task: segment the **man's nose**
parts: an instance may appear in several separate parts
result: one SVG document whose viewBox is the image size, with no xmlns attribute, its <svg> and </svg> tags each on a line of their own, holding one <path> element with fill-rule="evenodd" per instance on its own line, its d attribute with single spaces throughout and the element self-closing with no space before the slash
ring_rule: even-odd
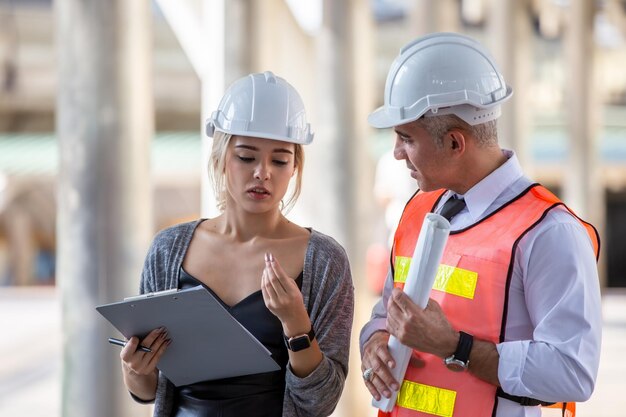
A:
<svg viewBox="0 0 626 417">
<path fill-rule="evenodd" d="M 404 144 L 401 141 L 397 140 L 394 145 L 393 154 L 394 158 L 398 160 L 402 160 L 406 159 L 406 153 L 404 148 Z"/>
</svg>

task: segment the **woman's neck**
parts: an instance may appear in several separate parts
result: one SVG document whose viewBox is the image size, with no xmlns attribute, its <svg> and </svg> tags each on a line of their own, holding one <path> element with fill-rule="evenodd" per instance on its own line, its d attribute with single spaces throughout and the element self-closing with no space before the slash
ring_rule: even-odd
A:
<svg viewBox="0 0 626 417">
<path fill-rule="evenodd" d="M 219 217 L 217 227 L 219 232 L 230 237 L 234 240 L 242 242 L 246 242 L 258 237 L 276 237 L 285 225 L 290 223 L 279 210 L 255 214 L 232 208 L 226 207 L 223 214 Z"/>
</svg>

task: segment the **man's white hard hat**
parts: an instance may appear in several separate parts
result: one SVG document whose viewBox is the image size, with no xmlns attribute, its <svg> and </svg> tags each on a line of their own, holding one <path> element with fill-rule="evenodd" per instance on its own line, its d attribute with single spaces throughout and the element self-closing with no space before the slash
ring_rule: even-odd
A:
<svg viewBox="0 0 626 417">
<path fill-rule="evenodd" d="M 306 115 L 304 106 L 300 96 L 293 86 L 282 78 L 276 76 L 271 72 L 254 73 L 235 81 L 227 90 L 220 102 L 217 110 L 213 112 L 206 122 L 206 134 L 211 138 L 216 130 L 229 134 L 265 138 L 301 144 L 308 144 L 312 142 L 314 134 L 306 120 Z"/>
<path fill-rule="evenodd" d="M 486 49 L 478 42 L 468 37 L 453 33 L 435 33 L 417 39 L 403 47 L 391 67 L 386 80 L 384 105 L 368 115 L 368 123 L 377 128 L 386 128 L 409 123 L 423 116 L 435 116 L 447 114 L 454 114 L 469 124 L 474 125 L 497 119 L 501 113 L 500 105 L 512 95 L 512 88 L 507 86 L 494 61 Z"/>
</svg>

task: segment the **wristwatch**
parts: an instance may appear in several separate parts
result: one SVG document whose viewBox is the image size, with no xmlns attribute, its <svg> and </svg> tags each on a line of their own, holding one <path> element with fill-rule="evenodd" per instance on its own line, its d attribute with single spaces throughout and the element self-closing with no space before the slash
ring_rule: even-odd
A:
<svg viewBox="0 0 626 417">
<path fill-rule="evenodd" d="M 444 358 L 444 363 L 449 370 L 456 372 L 462 372 L 468 369 L 469 363 L 469 358 L 473 343 L 473 336 L 464 332 L 460 331 L 460 336 L 456 351 L 451 356 Z"/>
<path fill-rule="evenodd" d="M 306 334 L 299 335 L 289 338 L 283 334 L 286 347 L 290 350 L 296 352 L 309 348 L 313 339 L 315 338 L 315 334 L 312 325 L 311 330 Z"/>
</svg>

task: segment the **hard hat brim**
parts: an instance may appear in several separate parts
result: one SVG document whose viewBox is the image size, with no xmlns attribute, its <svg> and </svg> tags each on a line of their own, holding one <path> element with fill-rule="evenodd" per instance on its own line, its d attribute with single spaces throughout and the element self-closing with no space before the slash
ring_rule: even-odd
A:
<svg viewBox="0 0 626 417">
<path fill-rule="evenodd" d="M 400 126 L 417 120 L 423 116 L 429 116 L 431 112 L 433 116 L 439 115 L 452 114 L 456 115 L 469 124 L 474 125 L 496 119 L 500 116 L 500 105 L 510 99 L 513 93 L 512 89 L 509 85 L 505 85 L 504 95 L 490 103 L 482 105 L 475 101 L 471 101 L 466 99 L 454 101 L 449 101 L 443 106 L 436 105 L 418 104 L 411 109 L 395 108 L 391 108 L 385 105 L 378 108 L 368 116 L 368 123 L 375 128 L 390 128 L 396 126 Z M 401 118 L 401 115 L 409 114 L 409 117 Z"/>
<path fill-rule="evenodd" d="M 422 114 L 417 115 L 417 117 L 413 117 L 400 120 L 390 116 L 386 110 L 385 106 L 382 106 L 370 113 L 367 119 L 368 122 L 372 127 L 381 129 L 386 128 L 390 128 L 412 122 L 418 119 Z"/>
<path fill-rule="evenodd" d="M 234 136 L 241 136 L 258 138 L 263 139 L 273 140 L 297 144 L 303 145 L 307 145 L 313 142 L 314 133 L 308 133 L 304 139 L 298 139 L 287 136 L 277 135 L 270 134 L 265 132 L 244 131 L 232 130 L 227 130 L 216 126 L 214 130 Z"/>
<path fill-rule="evenodd" d="M 374 111 L 368 115 L 367 120 L 370 125 L 375 128 L 389 128 L 395 126 L 395 122 L 392 123 L 388 116 L 386 114 L 384 106 L 381 106 Z"/>
</svg>

